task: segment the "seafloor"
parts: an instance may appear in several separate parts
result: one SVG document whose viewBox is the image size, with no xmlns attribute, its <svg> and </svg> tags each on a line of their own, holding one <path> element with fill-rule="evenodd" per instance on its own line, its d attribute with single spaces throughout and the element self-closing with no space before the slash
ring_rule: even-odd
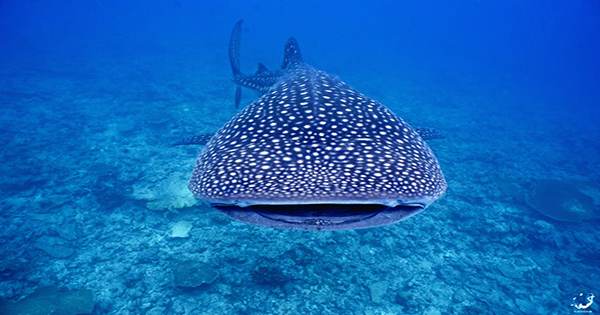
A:
<svg viewBox="0 0 600 315">
<path fill-rule="evenodd" d="M 581 292 L 600 294 L 600 237 L 597 220 L 555 220 L 531 208 L 525 198 L 539 178 L 586 184 L 598 205 L 600 170 L 600 126 L 593 124 L 594 111 L 564 110 L 573 105 L 547 96 L 509 77 L 481 78 L 474 74 L 436 71 L 434 76 L 415 68 L 379 76 L 368 70 L 334 69 L 343 79 L 365 93 L 381 101 L 414 125 L 439 129 L 446 138 L 430 141 L 450 185 L 446 196 L 419 215 L 393 226 L 355 231 L 313 232 L 268 229 L 239 223 L 193 199 L 185 186 L 200 148 L 169 146 L 182 137 L 218 129 L 234 114 L 232 85 L 222 51 L 209 64 L 190 53 L 181 57 L 161 56 L 131 59 L 108 58 L 91 61 L 72 59 L 70 63 L 42 60 L 4 65 L 0 70 L 0 158 L 0 299 L 3 312 L 21 312 L 28 307 L 43 309 L 53 303 L 87 305 L 98 314 L 570 314 L 572 298 Z M 192 224 L 188 237 L 172 237 L 172 227 L 181 220 Z M 256 95 L 245 93 L 245 103 Z M 65 297 L 80 292 L 77 299 Z"/>
</svg>

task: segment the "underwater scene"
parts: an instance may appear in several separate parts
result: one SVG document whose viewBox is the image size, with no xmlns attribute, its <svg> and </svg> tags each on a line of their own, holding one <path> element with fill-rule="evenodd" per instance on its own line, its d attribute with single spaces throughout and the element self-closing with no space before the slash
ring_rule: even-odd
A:
<svg viewBox="0 0 600 315">
<path fill-rule="evenodd" d="M 600 2 L 589 0 L 559 1 L 327 1 L 55 0 L 2 0 L 0 8 L 0 314 L 249 314 L 600 314 L 600 117 Z"/>
</svg>

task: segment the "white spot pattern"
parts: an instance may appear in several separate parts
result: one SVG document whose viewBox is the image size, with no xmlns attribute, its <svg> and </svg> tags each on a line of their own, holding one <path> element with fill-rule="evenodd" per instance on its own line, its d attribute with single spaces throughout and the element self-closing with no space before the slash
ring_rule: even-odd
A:
<svg viewBox="0 0 600 315">
<path fill-rule="evenodd" d="M 427 197 L 436 198 L 445 192 L 446 184 L 436 159 L 428 146 L 412 128 L 383 105 L 359 93 L 340 80 L 326 73 L 306 66 L 293 69 L 260 98 L 242 110 L 217 133 L 200 154 L 189 185 L 192 192 L 198 197 L 211 200 L 229 200 L 233 203 L 257 200 L 292 200 L 318 203 L 329 200 L 378 200 L 384 198 L 412 198 Z"/>
</svg>

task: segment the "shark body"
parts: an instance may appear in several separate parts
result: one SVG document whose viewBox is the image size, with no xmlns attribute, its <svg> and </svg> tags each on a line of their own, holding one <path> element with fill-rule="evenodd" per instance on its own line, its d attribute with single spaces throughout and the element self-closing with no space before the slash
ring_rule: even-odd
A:
<svg viewBox="0 0 600 315">
<path fill-rule="evenodd" d="M 232 33 L 229 53 L 235 82 L 238 86 L 236 93 L 236 105 L 239 101 L 240 85 L 263 93 L 261 97 L 244 108 L 213 136 L 208 141 L 199 156 L 188 186 L 197 198 L 203 199 L 237 220 L 266 226 L 315 230 L 334 230 L 372 227 L 394 223 L 421 211 L 443 195 L 447 186 L 438 162 L 432 151 L 416 130 L 382 104 L 360 93 L 338 78 L 304 63 L 296 39 L 290 38 L 285 45 L 283 66 L 278 71 L 270 71 L 261 65 L 255 75 L 244 75 L 239 70 L 239 41 L 242 24 L 239 20 Z"/>
</svg>

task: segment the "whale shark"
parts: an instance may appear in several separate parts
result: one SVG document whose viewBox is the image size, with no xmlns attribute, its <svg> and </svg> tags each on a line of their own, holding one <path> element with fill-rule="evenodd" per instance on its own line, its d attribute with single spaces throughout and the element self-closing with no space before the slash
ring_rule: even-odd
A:
<svg viewBox="0 0 600 315">
<path fill-rule="evenodd" d="M 198 157 L 188 185 L 195 197 L 203 200 L 236 220 L 261 226 L 313 230 L 337 230 L 367 228 L 391 224 L 405 219 L 425 209 L 445 193 L 447 184 L 436 157 L 419 132 L 381 103 L 361 93 L 337 77 L 304 62 L 297 39 L 290 37 L 285 44 L 283 62 L 278 70 L 270 70 L 260 63 L 255 73 L 247 75 L 241 72 L 239 53 L 242 19 L 234 25 L 229 44 L 229 57 L 236 90 L 235 105 L 239 105 L 242 87 L 258 91 L 262 95 L 241 109 L 235 116 L 213 135 L 193 137 L 179 144 L 205 143 Z M 422 129 L 424 136 L 439 136 L 430 129 Z"/>
</svg>

